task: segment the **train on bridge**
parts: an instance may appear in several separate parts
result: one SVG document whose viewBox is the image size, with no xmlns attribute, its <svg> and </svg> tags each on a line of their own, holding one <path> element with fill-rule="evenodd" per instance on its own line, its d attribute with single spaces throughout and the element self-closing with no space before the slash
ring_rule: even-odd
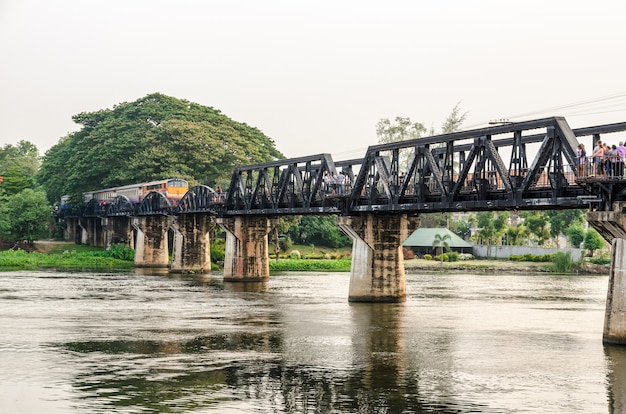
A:
<svg viewBox="0 0 626 414">
<path fill-rule="evenodd" d="M 108 188 L 83 193 L 83 200 L 86 205 L 91 204 L 98 207 L 104 213 L 108 208 L 116 199 L 121 198 L 134 205 L 139 205 L 147 197 L 152 193 L 156 193 L 160 194 L 169 202 L 170 206 L 175 208 L 189 189 L 188 181 L 178 178 L 171 178 Z M 71 208 L 69 201 L 69 196 L 62 196 L 60 206 L 62 212 Z"/>
</svg>

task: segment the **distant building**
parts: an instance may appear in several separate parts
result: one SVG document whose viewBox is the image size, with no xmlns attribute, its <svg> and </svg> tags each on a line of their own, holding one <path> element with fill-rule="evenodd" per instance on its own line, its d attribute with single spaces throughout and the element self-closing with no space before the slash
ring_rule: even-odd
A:
<svg viewBox="0 0 626 414">
<path fill-rule="evenodd" d="M 433 243 L 437 234 L 450 236 L 450 238 L 446 240 L 450 251 L 455 251 L 461 253 L 472 253 L 473 244 L 464 240 L 446 228 L 417 228 L 407 239 L 403 244 L 403 246 L 408 248 L 417 254 L 436 254 L 436 248 L 433 248 Z"/>
</svg>

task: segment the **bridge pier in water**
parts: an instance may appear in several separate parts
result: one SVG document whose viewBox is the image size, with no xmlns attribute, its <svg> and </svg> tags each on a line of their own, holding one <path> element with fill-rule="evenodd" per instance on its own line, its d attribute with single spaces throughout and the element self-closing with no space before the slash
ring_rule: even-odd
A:
<svg viewBox="0 0 626 414">
<path fill-rule="evenodd" d="M 608 344 L 626 345 L 626 202 L 616 202 L 613 206 L 613 211 L 595 211 L 587 213 L 587 220 L 605 239 L 611 243 L 611 259 L 603 335 L 603 343 Z"/>
<path fill-rule="evenodd" d="M 172 260 L 170 271 L 178 273 L 209 273 L 211 269 L 210 252 L 210 234 L 215 225 L 215 217 L 201 213 L 199 214 L 185 214 L 177 216 L 175 220 L 172 221 L 171 226 L 174 231 L 173 243 Z"/>
<path fill-rule="evenodd" d="M 353 240 L 352 259 L 348 301 L 353 302 L 402 302 L 406 300 L 406 283 L 402 245 L 412 231 L 418 227 L 420 221 L 418 217 L 410 217 L 406 214 L 392 214 L 384 215 L 372 213 L 366 213 L 358 216 L 340 216 L 337 220 L 338 226 Z"/>
<path fill-rule="evenodd" d="M 218 218 L 217 223 L 226 233 L 224 269 L 224 281 L 239 282 L 252 281 L 256 282 L 269 280 L 269 258 L 268 235 L 277 223 L 278 219 L 260 216 L 238 216 L 233 218 Z"/>
<path fill-rule="evenodd" d="M 132 226 L 137 230 L 137 235 L 135 249 L 135 258 L 134 263 L 136 267 L 167 268 L 169 264 L 168 247 L 168 238 L 169 220 L 167 216 L 161 215 L 156 215 L 152 216 L 145 216 L 133 217 L 132 222 Z"/>
</svg>

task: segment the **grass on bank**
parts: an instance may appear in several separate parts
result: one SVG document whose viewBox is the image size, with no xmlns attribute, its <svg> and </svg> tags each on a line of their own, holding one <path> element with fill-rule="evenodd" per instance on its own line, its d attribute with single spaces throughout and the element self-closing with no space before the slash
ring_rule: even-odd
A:
<svg viewBox="0 0 626 414">
<path fill-rule="evenodd" d="M 39 251 L 27 252 L 23 250 L 8 250 L 0 252 L 0 268 L 4 269 L 31 270 L 42 268 L 87 269 L 130 269 L 134 267 L 134 251 L 124 246 L 115 246 L 111 249 L 106 251 L 101 248 L 68 244 L 63 243 L 51 248 L 44 248 L 45 253 Z"/>
</svg>

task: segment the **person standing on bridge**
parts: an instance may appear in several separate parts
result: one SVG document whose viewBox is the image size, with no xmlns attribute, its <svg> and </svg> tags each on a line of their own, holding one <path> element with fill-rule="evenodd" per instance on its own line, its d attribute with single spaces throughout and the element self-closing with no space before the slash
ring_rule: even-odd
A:
<svg viewBox="0 0 626 414">
<path fill-rule="evenodd" d="M 621 177 L 620 178 L 624 176 L 624 162 L 626 162 L 626 148 L 623 141 L 621 141 L 617 147 L 617 150 L 619 158 L 618 165 L 617 163 L 618 169 L 618 177 Z"/>
<path fill-rule="evenodd" d="M 577 155 L 577 163 L 578 177 L 582 177 L 586 175 L 585 170 L 586 165 L 587 161 L 587 158 L 585 149 L 584 144 L 580 143 L 578 146 Z"/>
<path fill-rule="evenodd" d="M 595 175 L 599 176 L 604 173 L 603 167 L 604 155 L 605 155 L 604 151 L 604 147 L 601 141 L 598 141 L 596 146 L 592 154 L 593 162 L 594 163 Z"/>
<path fill-rule="evenodd" d="M 344 184 L 345 176 L 342 171 L 339 171 L 338 175 L 336 176 L 337 192 L 338 195 L 343 195 L 344 193 Z"/>
</svg>

